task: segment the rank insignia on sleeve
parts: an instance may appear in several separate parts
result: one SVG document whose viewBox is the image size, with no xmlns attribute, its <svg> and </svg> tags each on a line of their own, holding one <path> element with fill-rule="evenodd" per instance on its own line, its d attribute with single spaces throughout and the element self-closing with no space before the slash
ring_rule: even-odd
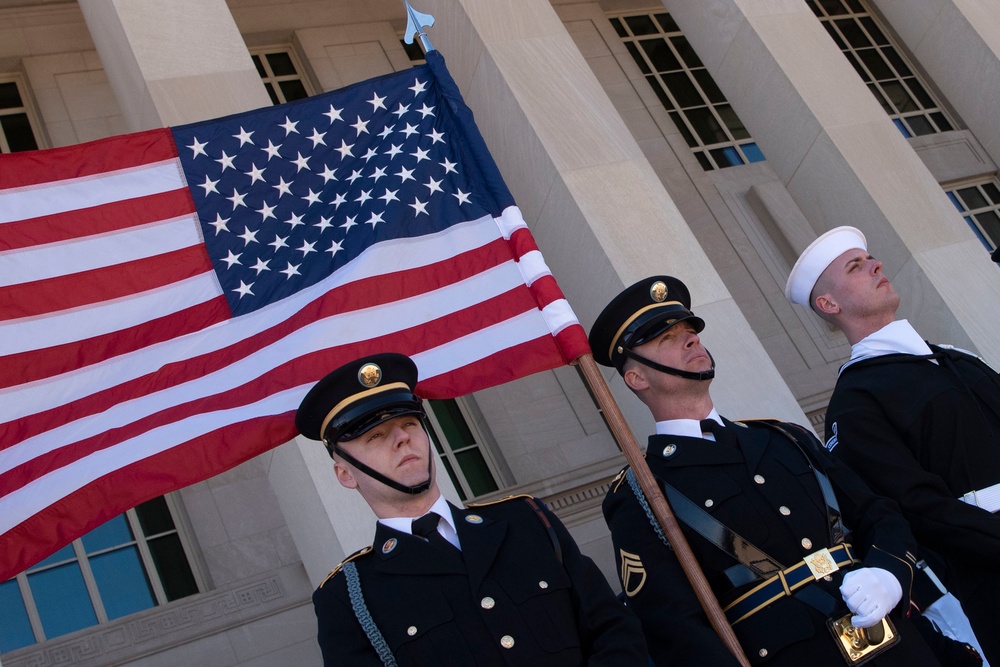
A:
<svg viewBox="0 0 1000 667">
<path fill-rule="evenodd" d="M 641 590 L 646 580 L 646 571 L 639 556 L 629 553 L 620 548 L 621 566 L 621 578 L 624 592 L 627 597 L 633 597 Z"/>
</svg>

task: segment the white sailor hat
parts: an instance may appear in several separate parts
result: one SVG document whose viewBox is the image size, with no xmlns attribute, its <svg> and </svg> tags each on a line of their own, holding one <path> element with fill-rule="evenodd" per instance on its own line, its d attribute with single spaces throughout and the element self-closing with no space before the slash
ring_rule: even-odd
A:
<svg viewBox="0 0 1000 667">
<path fill-rule="evenodd" d="M 856 228 L 849 226 L 841 226 L 828 231 L 820 236 L 799 256 L 788 277 L 785 288 L 785 296 L 791 302 L 811 308 L 810 299 L 811 293 L 822 272 L 839 256 L 849 250 L 859 248 L 867 251 L 867 242 L 863 233 Z"/>
</svg>

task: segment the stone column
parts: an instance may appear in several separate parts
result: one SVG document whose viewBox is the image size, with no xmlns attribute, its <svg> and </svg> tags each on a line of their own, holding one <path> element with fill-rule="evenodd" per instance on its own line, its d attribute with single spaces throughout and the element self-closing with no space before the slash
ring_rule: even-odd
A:
<svg viewBox="0 0 1000 667">
<path fill-rule="evenodd" d="M 652 274 L 664 273 L 680 277 L 691 288 L 694 310 L 709 323 L 702 337 L 717 359 L 720 370 L 712 391 L 720 411 L 735 416 L 768 414 L 805 423 L 805 417 L 703 251 L 550 4 L 549 0 L 425 0 L 420 9 L 435 15 L 437 22 L 428 32 L 475 113 L 478 124 L 549 265 L 586 329 L 604 306 L 623 286 Z M 608 383 L 641 441 L 652 429 L 652 419 L 612 371 Z M 748 387 L 768 387 L 767 392 L 749 391 Z"/>
<path fill-rule="evenodd" d="M 926 338 L 975 347 L 989 359 L 1000 360 L 1000 341 L 995 330 L 1000 311 L 1000 278 L 989 258 L 922 162 L 899 133 L 805 3 L 780 0 L 664 0 L 666 5 L 764 152 L 768 160 L 811 223 L 815 234 L 848 223 L 865 231 L 873 254 L 882 258 L 904 301 L 898 315 L 909 318 Z M 976 86 L 978 94 L 985 94 L 981 83 Z"/>
<path fill-rule="evenodd" d="M 199 121 L 270 105 L 270 101 L 226 3 L 222 0 L 181 0 L 166 2 L 155 0 L 87 0 L 79 4 L 108 77 L 130 129 L 134 131 Z"/>
<path fill-rule="evenodd" d="M 995 163 L 1000 164 L 1000 125 L 997 121 L 996 110 L 1000 104 L 1000 18 L 995 5 L 971 0 L 913 0 L 904 4 L 885 0 L 872 0 L 875 5 L 966 125 L 981 143 Z"/>
</svg>

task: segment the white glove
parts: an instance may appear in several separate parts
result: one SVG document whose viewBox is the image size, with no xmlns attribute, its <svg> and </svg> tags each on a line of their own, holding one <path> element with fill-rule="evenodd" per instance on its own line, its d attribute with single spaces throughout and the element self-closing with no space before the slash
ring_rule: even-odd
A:
<svg viewBox="0 0 1000 667">
<path fill-rule="evenodd" d="M 854 613 L 850 623 L 858 628 L 866 628 L 874 626 L 896 606 L 901 599 L 902 591 L 899 581 L 889 572 L 880 568 L 861 568 L 847 573 L 840 588 L 841 594 L 850 611 Z"/>
</svg>

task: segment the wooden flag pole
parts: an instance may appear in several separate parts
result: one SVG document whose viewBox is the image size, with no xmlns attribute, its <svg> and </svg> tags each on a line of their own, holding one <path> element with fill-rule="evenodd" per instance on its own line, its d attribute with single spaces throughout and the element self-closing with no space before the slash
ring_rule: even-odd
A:
<svg viewBox="0 0 1000 667">
<path fill-rule="evenodd" d="M 651 507 L 713 628 L 736 659 L 745 667 L 750 664 L 705 577 L 659 485 L 654 478 L 636 441 L 609 389 L 605 380 L 591 354 L 587 353 L 576 360 L 610 428 Z"/>
</svg>

